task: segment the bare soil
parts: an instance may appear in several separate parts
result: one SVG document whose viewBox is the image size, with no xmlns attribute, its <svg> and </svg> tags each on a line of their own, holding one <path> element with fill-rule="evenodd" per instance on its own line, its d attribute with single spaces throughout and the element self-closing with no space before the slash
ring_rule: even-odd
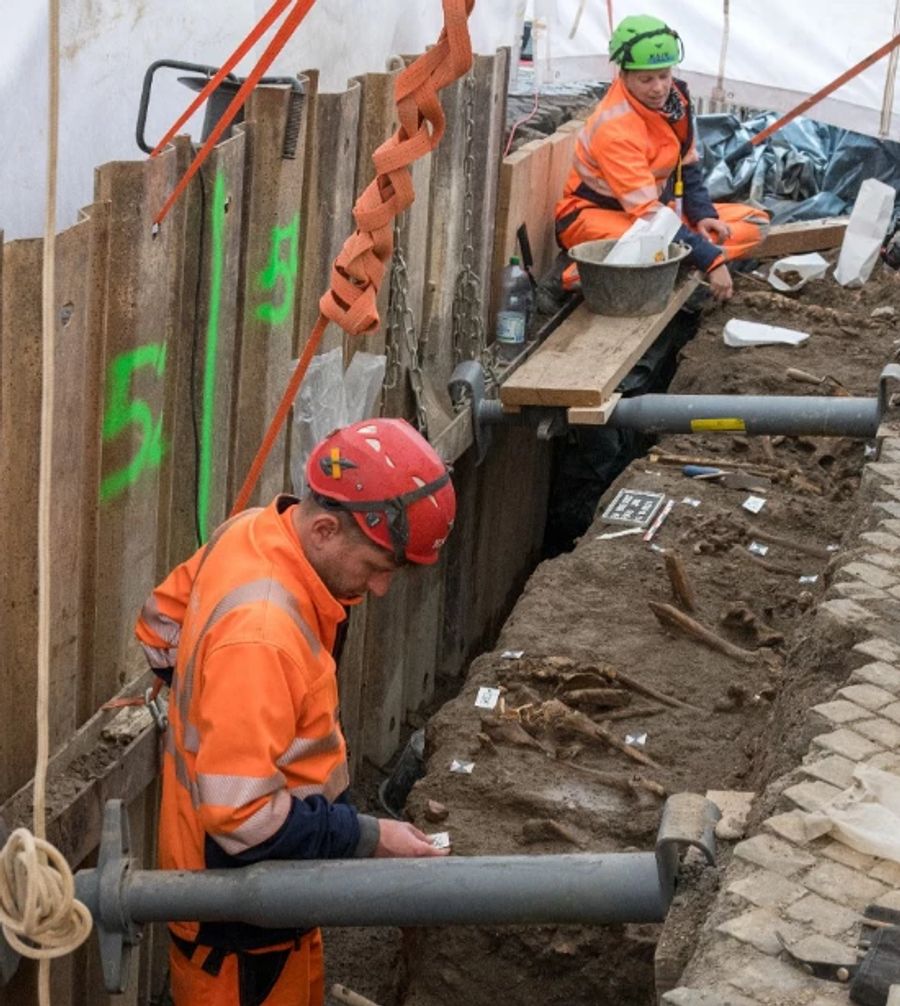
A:
<svg viewBox="0 0 900 1006">
<path fill-rule="evenodd" d="M 804 712 L 848 675 L 850 636 L 823 632 L 815 610 L 856 531 L 859 479 L 867 444 L 840 438 L 754 438 L 728 433 L 664 437 L 650 454 L 632 463 L 603 496 L 598 515 L 620 487 L 658 491 L 677 502 L 650 546 L 637 535 L 599 541 L 612 527 L 598 516 L 572 552 L 541 564 L 529 581 L 493 650 L 474 661 L 461 693 L 430 719 L 427 734 L 428 773 L 413 789 L 407 808 L 410 818 L 428 831 L 450 830 L 455 856 L 652 849 L 662 801 L 654 786 L 668 793 L 714 789 L 758 790 L 796 765 L 810 738 Z M 641 1005 L 655 1002 L 653 959 L 661 926 L 463 928 L 382 933 L 368 948 L 351 938 L 352 964 L 343 951 L 331 960 L 338 979 L 343 968 L 383 1006 L 612 1003 Z M 900 277 L 882 267 L 861 291 L 844 290 L 828 277 L 788 299 L 751 276 L 737 276 L 735 298 L 725 307 L 704 306 L 699 334 L 683 351 L 671 393 L 817 395 L 833 393 L 836 382 L 798 383 L 785 376 L 789 367 L 833 378 L 850 394 L 873 396 L 881 369 L 897 350 L 898 316 L 877 308 L 899 308 Z M 659 624 L 647 602 L 675 604 L 661 549 L 679 553 L 697 603 L 691 617 L 749 655 L 737 660 Z M 660 955 L 684 963 L 706 902 L 715 892 L 716 871 L 697 871 L 672 917 Z M 726 348 L 721 333 L 730 316 L 807 330 L 812 337 L 801 347 Z M 670 455 L 694 458 L 762 479 L 766 504 L 755 517 L 741 506 L 751 492 L 686 478 Z M 624 744 L 627 735 L 647 734 L 646 745 L 630 748 L 654 763 L 641 765 L 617 747 L 595 740 L 572 708 Z M 503 687 L 503 709 L 487 714 L 473 705 L 482 685 Z M 616 680 L 616 671 L 687 706 L 673 707 Z M 425 820 L 428 800 L 446 805 L 450 816 L 439 826 Z M 471 776 L 449 772 L 453 758 L 476 762 Z M 751 554 L 748 544 L 769 544 L 765 557 Z M 508 650 L 525 651 L 519 660 L 503 655 Z M 384 962 L 402 958 L 400 972 Z"/>
</svg>

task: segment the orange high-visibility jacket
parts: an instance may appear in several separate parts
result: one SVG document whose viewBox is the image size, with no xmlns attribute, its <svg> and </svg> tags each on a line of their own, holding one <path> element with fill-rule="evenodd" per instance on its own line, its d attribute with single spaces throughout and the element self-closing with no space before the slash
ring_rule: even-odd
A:
<svg viewBox="0 0 900 1006">
<path fill-rule="evenodd" d="M 676 172 L 680 161 L 684 187 L 684 215 L 690 224 L 706 217 L 718 216 L 703 182 L 693 130 L 691 105 L 686 86 L 680 81 L 673 82 L 673 89 L 686 111 L 673 125 L 663 113 L 645 106 L 630 94 L 620 75 L 613 83 L 585 124 L 577 139 L 572 168 L 567 179 L 563 195 L 556 207 L 557 233 L 561 235 L 582 210 L 592 208 L 624 214 L 632 221 L 656 211 L 672 199 Z M 697 265 L 707 270 L 720 255 L 714 245 L 683 227 L 677 237 L 691 246 Z"/>
<path fill-rule="evenodd" d="M 261 859 L 340 858 L 371 854 L 377 841 L 377 824 L 340 800 L 348 785 L 346 746 L 339 724 L 335 661 L 331 652 L 346 609 L 329 592 L 306 559 L 291 522 L 292 497 L 281 496 L 265 509 L 246 511 L 219 528 L 207 546 L 174 570 L 149 598 L 135 629 L 154 667 L 164 667 L 176 658 L 163 765 L 163 792 L 159 836 L 160 866 L 164 869 L 195 869 L 241 865 Z M 171 928 L 182 939 L 234 948 L 273 945 L 280 934 L 247 926 L 177 924 Z"/>
</svg>

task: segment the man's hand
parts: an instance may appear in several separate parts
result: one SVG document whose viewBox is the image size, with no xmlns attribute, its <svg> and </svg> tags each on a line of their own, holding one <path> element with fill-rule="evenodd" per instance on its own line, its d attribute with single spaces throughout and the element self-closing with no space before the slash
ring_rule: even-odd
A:
<svg viewBox="0 0 900 1006">
<path fill-rule="evenodd" d="M 713 297 L 716 301 L 723 302 L 729 300 L 733 294 L 733 281 L 726 264 L 721 264 L 709 272 L 706 277 L 709 283 L 710 291 Z"/>
<path fill-rule="evenodd" d="M 696 223 L 696 229 L 701 236 L 714 243 L 719 243 L 723 242 L 731 236 L 731 228 L 726 224 L 717 218 L 703 218 Z"/>
<path fill-rule="evenodd" d="M 409 823 L 388 819 L 378 819 L 379 839 L 374 854 L 375 858 L 402 858 L 444 856 L 449 855 L 449 849 L 438 849 L 433 846 L 428 836 Z"/>
</svg>

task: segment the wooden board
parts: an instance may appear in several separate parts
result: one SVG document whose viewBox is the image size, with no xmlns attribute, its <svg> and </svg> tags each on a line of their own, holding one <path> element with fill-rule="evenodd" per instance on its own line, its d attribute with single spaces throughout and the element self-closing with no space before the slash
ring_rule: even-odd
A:
<svg viewBox="0 0 900 1006">
<path fill-rule="evenodd" d="M 844 236 L 849 217 L 832 217 L 818 220 L 789 223 L 771 227 L 765 239 L 752 253 L 754 258 L 776 258 L 792 254 L 831 249 L 840 245 Z"/>
<path fill-rule="evenodd" d="M 652 316 L 620 318 L 592 314 L 583 303 L 500 388 L 500 397 L 503 405 L 518 406 L 528 405 L 578 407 L 597 407 L 608 399 L 621 380 L 662 331 L 697 286 L 698 278 L 692 274 L 675 289 L 665 310 Z"/>
<path fill-rule="evenodd" d="M 231 481 L 228 497 L 232 501 L 239 490 L 282 396 L 292 360 L 298 309 L 297 287 L 299 263 L 300 215 L 305 155 L 307 97 L 295 98 L 289 88 L 263 87 L 255 89 L 249 100 L 245 130 L 247 156 L 243 182 L 244 201 L 242 274 L 237 307 L 238 331 L 238 352 L 235 364 L 235 430 Z M 286 488 L 286 459 L 287 430 L 281 429 L 249 503 L 263 505 Z M 294 101 L 303 103 L 298 142 L 294 158 L 283 157 L 284 137 Z"/>
<path fill-rule="evenodd" d="M 359 81 L 351 81 L 346 91 L 335 93 L 318 93 L 311 104 L 307 144 L 309 154 L 304 185 L 305 194 L 301 212 L 301 233 L 302 251 L 297 343 L 294 348 L 296 356 L 305 343 L 318 317 L 320 299 L 330 285 L 332 263 L 354 227 L 352 215 L 360 107 L 361 89 Z M 336 326 L 330 324 L 320 345 L 323 352 L 342 344 L 343 332 Z"/>
<path fill-rule="evenodd" d="M 604 403 L 596 407 L 572 407 L 567 410 L 567 420 L 570 425 L 605 425 L 608 421 L 621 397 L 620 393 L 614 392 Z"/>
</svg>

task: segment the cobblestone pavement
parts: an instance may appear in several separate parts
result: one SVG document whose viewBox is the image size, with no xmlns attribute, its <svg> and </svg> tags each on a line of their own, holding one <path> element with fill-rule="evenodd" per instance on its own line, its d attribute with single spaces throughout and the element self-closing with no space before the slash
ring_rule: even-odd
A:
<svg viewBox="0 0 900 1006">
<path fill-rule="evenodd" d="M 858 545 L 836 571 L 829 598 L 819 607 L 823 615 L 868 634 L 853 649 L 860 663 L 846 684 L 828 701 L 813 707 L 808 713 L 821 728 L 798 771 L 772 785 L 779 795 L 775 813 L 763 822 L 759 832 L 737 844 L 713 908 L 700 935 L 697 950 L 682 977 L 682 986 L 666 993 L 661 1001 L 669 1006 L 823 1006 L 849 1003 L 848 986 L 813 978 L 785 959 L 776 933 L 803 956 L 834 962 L 855 963 L 861 911 L 870 903 L 900 910 L 900 864 L 862 854 L 826 835 L 808 842 L 803 824 L 805 812 L 814 811 L 851 784 L 854 768 L 864 763 L 900 772 L 900 437 L 884 438 L 878 461 L 865 466 L 864 482 L 873 488 L 874 530 L 861 533 Z"/>
</svg>

